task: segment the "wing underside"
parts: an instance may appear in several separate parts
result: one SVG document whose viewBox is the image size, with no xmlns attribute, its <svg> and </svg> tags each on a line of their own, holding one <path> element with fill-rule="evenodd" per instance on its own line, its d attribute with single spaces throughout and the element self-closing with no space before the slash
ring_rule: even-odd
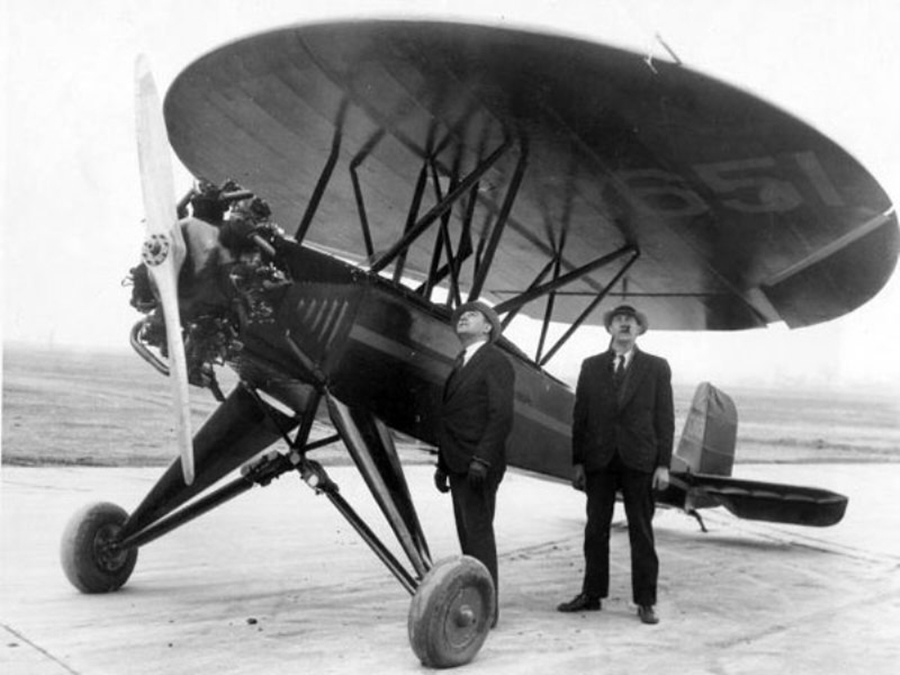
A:
<svg viewBox="0 0 900 675">
<path fill-rule="evenodd" d="M 456 189 L 462 197 L 391 262 L 409 279 L 445 281 L 452 260 L 461 285 L 497 302 L 507 302 L 532 288 L 571 273 L 571 281 L 522 305 L 525 315 L 565 322 L 577 320 L 597 294 L 609 290 L 609 304 L 628 298 L 648 313 L 655 328 L 689 330 L 736 330 L 782 321 L 793 327 L 818 323 L 849 312 L 876 294 L 895 268 L 898 248 L 898 225 L 888 197 L 867 171 L 842 149 L 804 123 L 746 93 L 682 67 L 572 38 L 469 25 L 395 21 L 371 21 L 293 27 L 236 42 L 202 57 L 176 78 L 164 105 L 170 138 L 177 155 L 194 175 L 218 182 L 230 177 L 268 200 L 281 227 L 302 234 L 304 242 L 351 256 L 365 265 L 390 251 L 412 227 Z M 626 267 L 593 263 L 621 255 Z M 586 322 L 600 323 L 601 311 L 593 311 Z"/>
</svg>

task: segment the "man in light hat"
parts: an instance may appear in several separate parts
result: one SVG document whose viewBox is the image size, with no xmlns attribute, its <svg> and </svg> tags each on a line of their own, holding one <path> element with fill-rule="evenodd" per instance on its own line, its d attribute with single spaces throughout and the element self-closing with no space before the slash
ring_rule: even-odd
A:
<svg viewBox="0 0 900 675">
<path fill-rule="evenodd" d="M 581 612 L 601 609 L 601 599 L 608 596 L 610 530 L 617 490 L 622 492 L 627 519 L 631 554 L 632 595 L 641 621 L 650 625 L 659 622 L 654 607 L 657 600 L 658 559 L 655 549 L 652 521 L 655 505 L 653 489 L 663 490 L 668 485 L 674 433 L 674 414 L 670 367 L 665 359 L 639 351 L 635 340 L 649 328 L 646 316 L 629 305 L 621 305 L 605 314 L 604 323 L 612 338 L 608 351 L 588 358 L 583 362 L 576 389 L 572 434 L 574 487 L 587 493 L 587 520 L 584 545 L 585 567 L 582 592 L 573 599 L 558 606 L 560 612 Z"/>
<path fill-rule="evenodd" d="M 458 536 L 462 552 L 478 559 L 486 566 L 492 577 L 496 593 L 498 586 L 497 554 L 493 526 L 497 490 L 506 470 L 506 441 L 512 427 L 515 377 L 512 365 L 495 343 L 501 331 L 501 324 L 495 311 L 483 302 L 476 301 L 463 304 L 454 311 L 451 322 L 464 349 L 445 384 L 440 417 L 438 463 L 434 478 L 438 490 L 451 493 Z M 498 621 L 496 613 L 492 625 Z"/>
</svg>

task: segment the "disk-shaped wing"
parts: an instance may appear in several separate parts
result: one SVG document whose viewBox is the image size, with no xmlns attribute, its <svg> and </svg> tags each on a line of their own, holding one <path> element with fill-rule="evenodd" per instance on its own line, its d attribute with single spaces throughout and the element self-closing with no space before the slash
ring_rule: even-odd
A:
<svg viewBox="0 0 900 675">
<path fill-rule="evenodd" d="M 142 256 L 161 302 L 165 320 L 170 379 L 172 387 L 177 441 L 185 483 L 190 485 L 194 478 L 193 444 L 191 434 L 187 368 L 178 303 L 178 276 L 185 257 L 185 245 L 177 218 L 173 178 L 167 138 L 161 104 L 153 78 L 145 58 L 139 56 L 135 65 L 136 105 L 136 129 L 147 238 L 143 247 Z"/>
<path fill-rule="evenodd" d="M 449 248 L 437 226 L 416 239 L 403 258 L 405 270 L 436 279 L 451 254 L 457 256 L 461 284 L 478 286 L 478 263 L 487 260 L 490 267 L 481 294 L 500 302 L 577 270 L 591 270 L 554 294 L 553 319 L 570 322 L 614 279 L 611 295 L 587 321 L 599 324 L 603 309 L 626 299 L 640 305 L 655 328 L 734 330 L 783 320 L 793 327 L 823 322 L 853 310 L 880 290 L 896 266 L 899 228 L 889 199 L 873 177 L 844 150 L 805 123 L 751 95 L 686 68 L 580 39 L 472 25 L 394 21 L 370 21 L 294 27 L 234 42 L 200 59 L 179 75 L 166 99 L 166 118 L 174 150 L 192 173 L 216 182 L 232 177 L 268 200 L 282 227 L 303 230 L 304 241 L 371 261 L 392 248 L 416 222 L 467 176 L 478 179 L 442 225 Z M 641 254 L 620 280 L 615 266 L 592 268 L 592 263 L 620 249 Z M 523 306 L 523 313 L 544 318 L 547 295 Z M 496 242 L 492 235 L 510 203 L 508 224 Z M 420 190 L 421 179 L 436 177 L 433 189 Z"/>
</svg>

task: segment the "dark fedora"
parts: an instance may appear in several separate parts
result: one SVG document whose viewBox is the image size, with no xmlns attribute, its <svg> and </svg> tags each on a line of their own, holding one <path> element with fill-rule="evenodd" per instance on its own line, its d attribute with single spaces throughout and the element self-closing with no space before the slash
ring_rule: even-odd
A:
<svg viewBox="0 0 900 675">
<path fill-rule="evenodd" d="M 495 310 L 481 301 L 473 301 L 462 304 L 453 311 L 451 321 L 455 330 L 455 328 L 462 314 L 469 311 L 478 311 L 486 318 L 491 325 L 490 341 L 494 341 L 499 338 L 502 328 L 499 317 Z"/>
<path fill-rule="evenodd" d="M 620 315 L 630 316 L 638 322 L 640 328 L 639 335 L 643 334 L 648 330 L 649 326 L 646 316 L 630 305 L 620 305 L 615 308 L 605 313 L 603 318 L 605 327 L 609 331 L 610 325 L 614 317 Z"/>
</svg>

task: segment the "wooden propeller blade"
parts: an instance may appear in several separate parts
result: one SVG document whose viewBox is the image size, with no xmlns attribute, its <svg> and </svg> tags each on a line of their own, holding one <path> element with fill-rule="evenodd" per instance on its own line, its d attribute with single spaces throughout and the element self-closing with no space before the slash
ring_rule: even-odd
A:
<svg viewBox="0 0 900 675">
<path fill-rule="evenodd" d="M 194 479 L 194 463 L 189 404 L 187 365 L 184 348 L 178 301 L 178 276 L 185 257 L 185 245 L 178 222 L 173 178 L 167 136 L 158 92 L 145 56 L 138 56 L 135 66 L 136 117 L 137 142 L 145 216 L 147 239 L 144 244 L 142 256 L 159 295 L 163 310 L 167 337 L 169 369 L 175 411 L 177 440 L 185 484 L 190 485 Z"/>
</svg>

